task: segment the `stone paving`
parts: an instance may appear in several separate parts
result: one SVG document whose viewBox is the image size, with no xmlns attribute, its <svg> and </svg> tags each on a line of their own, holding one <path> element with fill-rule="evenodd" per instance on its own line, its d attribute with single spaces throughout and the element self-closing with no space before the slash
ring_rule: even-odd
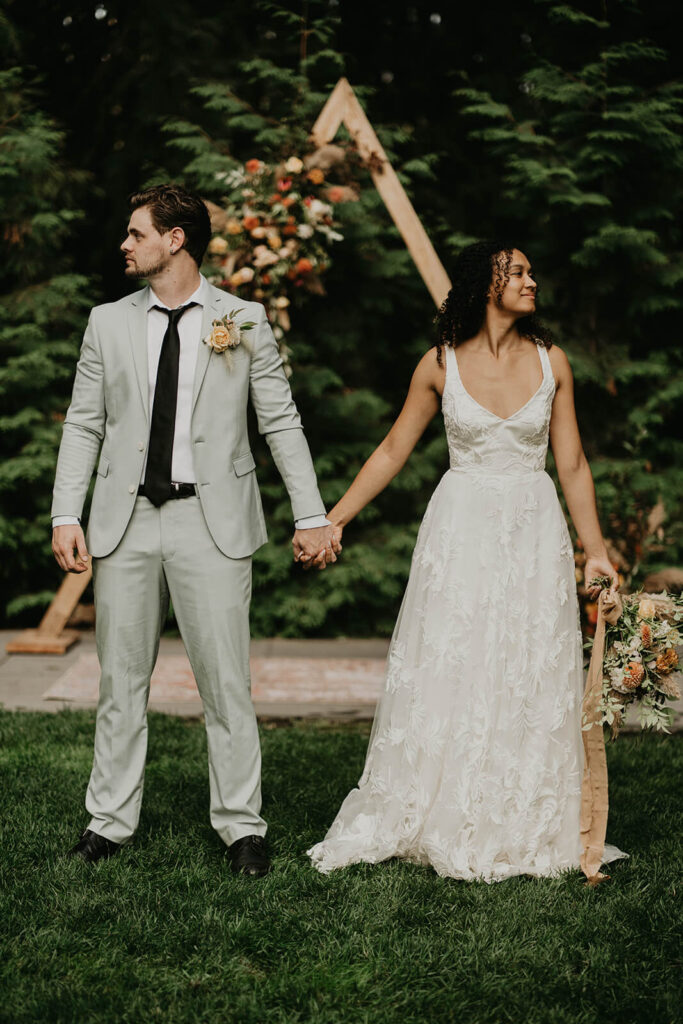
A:
<svg viewBox="0 0 683 1024">
<path fill-rule="evenodd" d="M 383 680 L 388 640 L 273 640 L 252 640 L 251 657 L 252 697 L 258 716 L 265 718 L 318 717 L 337 719 L 371 718 Z M 0 704 L 7 709 L 55 711 L 65 708 L 94 708 L 97 703 L 99 672 L 93 632 L 84 632 L 82 640 L 63 655 L 6 654 L 5 645 L 16 633 L 0 632 Z M 180 638 L 163 638 L 150 689 L 149 709 L 189 717 L 200 717 L 202 708 L 196 684 Z"/>
<path fill-rule="evenodd" d="M 259 718 L 322 718 L 336 720 L 371 719 L 383 682 L 388 640 L 272 640 L 252 640 L 251 657 L 252 697 Z M 97 702 L 99 672 L 93 632 L 84 631 L 82 640 L 63 655 L 6 654 L 5 645 L 16 633 L 0 631 L 0 705 L 7 709 L 37 710 L 51 712 L 67 708 L 77 709 L 94 708 Z M 202 707 L 195 681 L 180 638 L 162 638 L 158 662 L 151 681 L 149 706 L 151 710 L 188 717 L 201 717 Z M 683 704 L 683 699 L 675 704 L 674 731 L 683 731 Z M 624 727 L 627 731 L 638 729 L 637 719 L 633 715 Z"/>
</svg>

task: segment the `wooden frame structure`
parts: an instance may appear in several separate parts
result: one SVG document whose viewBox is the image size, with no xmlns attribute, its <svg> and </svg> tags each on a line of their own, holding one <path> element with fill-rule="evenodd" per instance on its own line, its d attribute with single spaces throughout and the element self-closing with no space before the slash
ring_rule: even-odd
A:
<svg viewBox="0 0 683 1024">
<path fill-rule="evenodd" d="M 318 148 L 333 141 L 342 123 L 346 126 L 357 147 L 364 164 L 368 167 L 374 183 L 406 245 L 437 307 L 442 304 L 450 288 L 449 278 L 430 241 L 373 128 L 347 79 L 341 78 L 328 98 L 311 131 L 311 140 Z M 25 630 L 5 647 L 9 653 L 63 653 L 81 637 L 78 631 L 64 629 L 92 577 L 91 569 L 85 572 L 66 576 L 37 629 Z"/>
<path fill-rule="evenodd" d="M 347 79 L 340 78 L 312 128 L 311 139 L 318 147 L 331 142 L 342 123 L 346 126 L 371 174 L 374 183 L 405 243 L 437 307 L 441 306 L 450 288 L 450 280 L 409 199 L 389 161 L 373 128 Z"/>
</svg>

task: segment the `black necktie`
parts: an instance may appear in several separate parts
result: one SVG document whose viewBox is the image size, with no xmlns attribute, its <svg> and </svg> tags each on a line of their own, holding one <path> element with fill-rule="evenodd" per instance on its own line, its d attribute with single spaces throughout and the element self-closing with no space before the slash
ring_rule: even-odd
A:
<svg viewBox="0 0 683 1024">
<path fill-rule="evenodd" d="M 147 462 L 143 491 L 146 497 L 157 507 L 164 503 L 170 496 L 173 446 L 176 418 L 180 347 L 178 323 L 185 311 L 198 304 L 193 302 L 172 310 L 158 306 L 150 307 L 168 315 L 168 324 L 162 343 L 157 372 L 152 413 Z"/>
</svg>

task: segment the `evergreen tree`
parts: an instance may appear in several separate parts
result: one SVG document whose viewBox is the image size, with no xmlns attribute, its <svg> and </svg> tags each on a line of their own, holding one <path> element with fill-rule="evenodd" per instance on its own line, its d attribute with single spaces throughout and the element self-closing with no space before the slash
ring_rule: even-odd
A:
<svg viewBox="0 0 683 1024">
<path fill-rule="evenodd" d="M 429 345 L 433 304 L 366 170 L 359 174 L 360 201 L 338 205 L 335 213 L 342 221 L 345 241 L 334 246 L 332 267 L 325 276 L 326 298 L 303 295 L 292 311 L 292 329 L 288 336 L 293 372 L 291 383 L 313 454 L 322 495 L 330 509 L 397 416 L 416 363 Z M 292 563 L 289 541 L 292 531 L 291 511 L 284 488 L 265 446 L 254 436 L 261 487 L 272 541 L 255 558 L 255 599 L 252 610 L 253 631 L 262 635 L 376 635 L 391 632 L 406 579 L 417 528 L 429 495 L 446 465 L 445 444 L 437 424 L 398 479 L 348 529 L 344 554 L 332 572 L 306 574 Z M 311 18 L 306 27 L 306 56 L 301 60 L 301 18 L 278 7 L 279 23 L 289 25 L 289 48 L 283 48 L 277 61 L 254 57 L 240 67 L 241 92 L 224 82 L 205 83 L 194 90 L 204 106 L 200 124 L 172 121 L 165 125 L 171 151 L 182 159 L 156 176 L 178 175 L 212 201 L 220 202 L 220 177 L 238 163 L 255 157 L 273 162 L 311 149 L 306 138 L 335 81 L 345 71 L 342 57 L 332 49 L 335 20 L 326 14 Z M 375 125 L 382 143 L 408 189 L 413 180 L 433 178 L 434 154 L 413 155 L 401 167 L 401 150 L 410 144 L 409 128 Z M 360 95 L 371 102 L 372 90 L 360 90 Z"/>
<path fill-rule="evenodd" d="M 577 383 L 577 405 L 585 446 L 593 467 L 602 519 L 622 569 L 636 585 L 646 570 L 677 563 L 682 557 L 683 442 L 678 431 L 683 395 L 683 375 L 678 322 L 683 303 L 683 256 L 680 225 L 683 214 L 683 85 L 671 77 L 671 63 L 664 49 L 632 34 L 631 5 L 604 4 L 600 21 L 573 4 L 542 3 L 543 18 L 530 45 L 530 66 L 513 97 L 502 97 L 482 88 L 469 75 L 456 94 L 470 126 L 468 157 L 488 169 L 489 187 L 479 199 L 491 205 L 479 214 L 486 230 L 515 236 L 539 272 L 542 304 L 570 358 Z"/>
<path fill-rule="evenodd" d="M 2 612 L 13 622 L 34 623 L 37 611 L 50 601 L 60 575 L 51 551 L 50 509 L 52 484 L 58 445 L 88 306 L 93 302 L 90 280 L 72 270 L 71 261 L 63 252 L 80 213 L 74 205 L 74 193 L 82 184 L 82 176 L 69 172 L 60 159 L 63 135 L 37 107 L 34 94 L 18 67 L 0 71 L 0 345 L 3 357 L 0 371 L 0 579 Z"/>
</svg>

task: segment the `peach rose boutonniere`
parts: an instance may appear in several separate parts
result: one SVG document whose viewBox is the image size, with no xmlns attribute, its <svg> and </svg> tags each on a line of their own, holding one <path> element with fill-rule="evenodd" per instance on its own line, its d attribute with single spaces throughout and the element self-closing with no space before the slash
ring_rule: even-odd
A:
<svg viewBox="0 0 683 1024">
<path fill-rule="evenodd" d="M 247 321 L 237 324 L 235 319 L 243 310 L 236 309 L 221 318 L 212 321 L 212 330 L 202 341 L 216 352 L 224 355 L 229 369 L 232 365 L 232 351 L 242 344 L 249 351 L 247 340 L 243 336 L 244 331 L 252 330 L 256 326 L 255 322 Z"/>
</svg>

